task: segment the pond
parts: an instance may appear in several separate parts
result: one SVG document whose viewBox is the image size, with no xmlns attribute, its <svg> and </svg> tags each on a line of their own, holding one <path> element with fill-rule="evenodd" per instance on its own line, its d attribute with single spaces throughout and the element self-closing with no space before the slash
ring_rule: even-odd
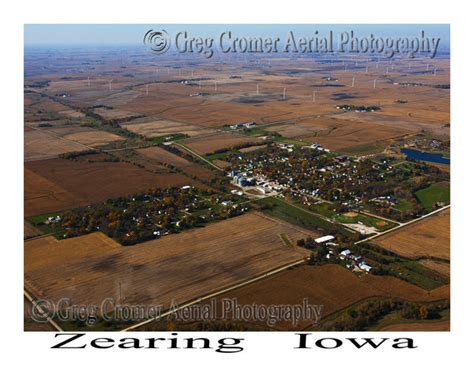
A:
<svg viewBox="0 0 474 379">
<path fill-rule="evenodd" d="M 444 164 L 450 165 L 450 159 L 443 156 L 442 154 L 438 153 L 425 152 L 417 150 L 412 149 L 402 148 L 401 151 L 404 154 L 409 158 L 417 160 L 429 162 L 433 163 Z"/>
</svg>

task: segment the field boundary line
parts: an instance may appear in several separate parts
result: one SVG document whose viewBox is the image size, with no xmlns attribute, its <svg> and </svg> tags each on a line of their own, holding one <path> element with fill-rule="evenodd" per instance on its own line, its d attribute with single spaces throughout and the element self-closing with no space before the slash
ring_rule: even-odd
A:
<svg viewBox="0 0 474 379">
<path fill-rule="evenodd" d="M 179 143 L 172 142 L 172 144 L 174 144 L 184 149 L 193 155 L 197 157 L 213 167 L 218 170 L 222 172 L 224 172 L 224 170 L 211 162 L 192 150 L 185 146 Z"/>
<path fill-rule="evenodd" d="M 146 320 L 137 324 L 131 326 L 120 331 L 123 332 L 130 331 L 147 324 L 161 319 L 172 314 L 177 312 L 185 308 L 201 302 L 208 299 L 218 296 L 222 294 L 247 285 L 266 278 L 273 275 L 292 267 L 299 265 L 306 262 L 307 258 L 303 258 L 283 266 L 272 270 L 255 277 L 242 282 L 201 297 L 179 306 L 170 311 L 168 311 L 154 318 Z"/>
</svg>

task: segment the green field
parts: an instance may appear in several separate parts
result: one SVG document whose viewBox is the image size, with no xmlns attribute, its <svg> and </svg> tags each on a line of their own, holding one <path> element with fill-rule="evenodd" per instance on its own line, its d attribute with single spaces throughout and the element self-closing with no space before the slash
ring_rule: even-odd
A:
<svg viewBox="0 0 474 379">
<path fill-rule="evenodd" d="M 439 273 L 424 266 L 415 260 L 405 258 L 370 244 L 365 243 L 357 246 L 356 253 L 362 255 L 369 264 L 375 268 L 379 265 L 380 269 L 378 275 L 384 275 L 393 276 L 406 281 L 427 290 L 431 290 L 448 283 L 450 279 Z M 374 269 L 374 274 L 376 274 L 377 269 Z"/>
<path fill-rule="evenodd" d="M 394 227 L 396 224 L 374 217 L 366 215 L 359 213 L 354 217 L 347 216 L 343 214 L 339 214 L 332 209 L 332 204 L 324 202 L 318 204 L 314 204 L 309 207 L 310 210 L 328 218 L 336 222 L 344 224 L 352 224 L 361 222 L 363 224 L 369 227 L 374 227 L 380 231 L 384 231 Z"/>
<path fill-rule="evenodd" d="M 298 208 L 282 200 L 273 197 L 269 197 L 259 200 L 258 199 L 258 204 L 267 206 L 267 208 L 262 210 L 264 213 L 310 230 L 323 230 L 327 232 L 333 231 L 332 232 L 338 231 L 343 235 L 348 236 L 352 236 L 355 234 L 342 227 L 332 223 L 322 218 Z"/>
<path fill-rule="evenodd" d="M 351 148 L 341 149 L 339 152 L 344 154 L 356 156 L 360 156 L 376 154 L 382 153 L 385 149 L 386 147 L 386 143 L 380 142 L 375 142 L 373 143 L 367 144 L 350 147 Z"/>
<path fill-rule="evenodd" d="M 409 200 L 404 199 L 400 199 L 398 204 L 395 206 L 393 208 L 401 212 L 410 212 L 412 209 L 412 205 Z"/>
<path fill-rule="evenodd" d="M 210 161 L 218 159 L 221 160 L 225 160 L 229 151 L 227 151 L 223 152 L 217 153 L 205 155 L 204 158 Z"/>
<path fill-rule="evenodd" d="M 435 183 L 426 188 L 417 191 L 415 194 L 416 197 L 424 209 L 428 210 L 432 210 L 433 205 L 438 202 L 449 203 L 450 199 L 450 188 L 449 183 L 443 182 Z"/>
<path fill-rule="evenodd" d="M 54 217 L 60 215 L 60 213 L 49 213 L 51 214 L 46 214 L 29 217 L 27 219 L 30 223 L 45 234 L 53 234 L 57 238 L 63 238 L 64 231 L 62 229 L 59 225 L 53 223 L 49 224 L 43 223 L 50 217 Z"/>
</svg>

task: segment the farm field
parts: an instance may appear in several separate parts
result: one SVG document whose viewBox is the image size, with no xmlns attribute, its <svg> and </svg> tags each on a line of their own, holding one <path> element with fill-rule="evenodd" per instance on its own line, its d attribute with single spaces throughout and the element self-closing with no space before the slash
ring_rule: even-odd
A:
<svg viewBox="0 0 474 379">
<path fill-rule="evenodd" d="M 125 139 L 120 136 L 107 132 L 98 130 L 88 127 L 83 127 L 67 126 L 65 127 L 56 127 L 48 128 L 48 130 L 58 136 L 67 140 L 73 141 L 91 147 L 97 147 L 106 145 L 110 143 L 122 141 Z"/>
<path fill-rule="evenodd" d="M 397 254 L 408 258 L 427 257 L 432 257 L 446 260 L 450 260 L 450 210 L 448 209 L 402 228 L 393 231 L 373 240 L 373 243 Z"/>
<path fill-rule="evenodd" d="M 71 126 L 67 126 L 35 128 L 34 129 L 26 125 L 30 129 L 25 132 L 24 144 L 25 150 L 25 161 L 52 158 L 62 154 L 85 151 L 115 142 L 119 142 L 124 140 L 124 138 L 108 132 L 96 130 L 88 127 Z"/>
<path fill-rule="evenodd" d="M 419 190 L 415 194 L 418 199 L 423 207 L 428 210 L 433 209 L 433 205 L 438 202 L 443 203 L 448 203 L 450 199 L 450 187 L 449 183 L 443 182 L 439 183 L 435 183 L 426 188 Z"/>
<path fill-rule="evenodd" d="M 24 142 L 24 155 L 25 161 L 43 159 L 55 157 L 61 154 L 84 151 L 89 149 L 88 147 L 77 142 L 58 138 L 55 134 L 38 130 L 32 130 L 25 133 Z"/>
<path fill-rule="evenodd" d="M 312 143 L 317 143 L 334 151 L 341 152 L 370 144 L 381 143 L 385 146 L 389 145 L 393 139 L 407 135 L 414 132 L 406 128 L 392 126 L 392 124 L 385 125 L 379 124 L 375 121 L 364 120 L 365 114 L 359 114 L 358 118 L 347 120 L 336 116 L 330 117 L 325 117 L 304 122 L 302 124 L 315 129 L 312 134 L 308 134 L 298 137 Z"/>
<path fill-rule="evenodd" d="M 203 166 L 193 162 L 189 161 L 182 157 L 172 153 L 160 147 L 155 146 L 147 148 L 134 150 L 141 155 L 149 159 L 158 161 L 166 165 L 170 165 L 175 167 L 190 175 L 198 177 L 201 179 L 210 180 L 216 175 L 212 171 Z"/>
<path fill-rule="evenodd" d="M 31 238 L 38 236 L 44 233 L 42 233 L 42 232 L 30 223 L 28 221 L 24 220 L 24 239 Z"/>
<path fill-rule="evenodd" d="M 389 297 L 412 301 L 429 302 L 449 298 L 449 286 L 441 287 L 430 292 L 396 278 L 384 276 L 363 275 L 359 276 L 338 265 L 328 264 L 321 266 L 313 266 L 303 265 L 290 270 L 283 271 L 270 277 L 220 295 L 216 300 L 219 305 L 223 299 L 236 299 L 240 305 L 249 304 L 301 304 L 305 298 L 309 303 L 323 306 L 321 317 L 324 319 L 332 314 L 364 299 L 379 297 Z M 276 330 L 304 330 L 313 326 L 309 320 L 295 327 L 286 322 L 280 322 L 275 325 Z M 141 330 L 153 330 L 153 323 L 143 326 Z M 257 322 L 255 324 L 265 327 L 265 323 Z"/>
<path fill-rule="evenodd" d="M 54 212 L 91 204 L 103 201 L 109 198 L 138 193 L 156 187 L 179 186 L 195 184 L 193 180 L 178 173 L 169 173 L 165 170 L 160 173 L 156 173 L 144 170 L 132 164 L 125 162 L 108 161 L 108 156 L 104 154 L 94 154 L 79 157 L 75 159 L 63 159 L 59 158 L 42 161 L 26 162 L 25 167 L 25 216 Z"/>
<path fill-rule="evenodd" d="M 122 301 L 132 304 L 162 304 L 168 308 L 172 301 L 179 303 L 251 278 L 271 269 L 305 257 L 307 253 L 304 249 L 287 246 L 280 237 L 283 232 L 291 243 L 305 236 L 304 232 L 285 223 L 273 220 L 258 213 L 250 213 L 245 215 L 174 235 L 130 247 L 121 247 L 100 232 L 80 237 L 62 240 L 57 240 L 50 236 L 25 242 L 25 280 L 29 289 L 36 295 L 44 296 L 50 299 L 69 297 L 74 304 L 100 304 L 106 297 L 119 297 L 119 281 L 121 286 Z M 242 249 L 243 244 L 248 248 Z"/>
<path fill-rule="evenodd" d="M 223 150 L 232 148 L 240 145 L 253 144 L 261 144 L 262 140 L 261 139 L 249 137 L 232 133 L 221 133 L 203 137 L 197 137 L 188 139 L 182 142 L 183 144 L 192 150 L 200 154 L 210 154 L 215 152 L 219 150 Z"/>
<path fill-rule="evenodd" d="M 191 137 L 211 133 L 213 132 L 205 129 L 205 128 L 193 125 L 186 124 L 169 120 L 153 120 L 145 121 L 140 119 L 139 121 L 127 123 L 123 123 L 123 127 L 135 133 L 149 138 L 162 136 L 176 134 L 183 134 Z"/>
<path fill-rule="evenodd" d="M 434 260 L 428 259 L 423 259 L 419 260 L 419 263 L 430 269 L 438 272 L 448 277 L 450 276 L 450 264 L 445 262 L 439 262 Z"/>
<path fill-rule="evenodd" d="M 136 117 L 141 116 L 139 113 L 131 112 L 126 111 L 118 109 L 113 109 L 105 108 L 99 107 L 101 108 L 95 108 L 93 112 L 101 116 L 106 119 L 111 120 L 116 120 L 125 119 L 131 117 Z"/>
</svg>

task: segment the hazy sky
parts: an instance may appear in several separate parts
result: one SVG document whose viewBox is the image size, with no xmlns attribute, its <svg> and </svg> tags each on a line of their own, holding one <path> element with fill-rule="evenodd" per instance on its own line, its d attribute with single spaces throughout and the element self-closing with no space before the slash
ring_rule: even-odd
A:
<svg viewBox="0 0 474 379">
<path fill-rule="evenodd" d="M 372 33 L 380 37 L 402 37 L 406 36 L 417 37 L 423 29 L 428 36 L 441 38 L 441 46 L 449 46 L 449 25 L 420 24 L 388 25 L 367 24 L 363 25 L 329 25 L 325 24 L 303 25 L 235 25 L 224 24 L 218 25 L 177 25 L 163 24 L 159 25 L 147 24 L 140 25 L 116 24 L 48 24 L 36 25 L 30 24 L 25 26 L 25 45 L 35 45 L 39 44 L 50 45 L 66 44 L 70 45 L 125 44 L 141 44 L 145 32 L 150 29 L 165 29 L 168 33 L 173 34 L 179 31 L 187 31 L 191 33 L 198 33 L 203 36 L 216 37 L 220 33 L 229 30 L 242 36 L 256 36 L 260 37 L 285 35 L 289 30 L 299 33 L 312 34 L 316 30 L 323 34 L 330 30 L 337 32 L 354 30 L 362 36 L 366 36 Z"/>
</svg>

